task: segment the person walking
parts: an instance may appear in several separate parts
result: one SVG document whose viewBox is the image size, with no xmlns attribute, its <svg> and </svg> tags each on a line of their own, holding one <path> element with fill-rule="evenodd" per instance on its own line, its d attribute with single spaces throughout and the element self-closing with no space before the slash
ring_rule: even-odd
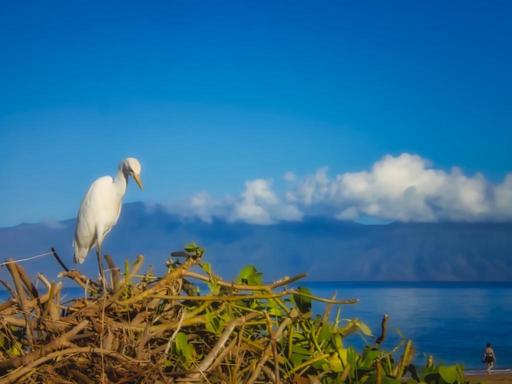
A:
<svg viewBox="0 0 512 384">
<path fill-rule="evenodd" d="M 491 345 L 491 343 L 487 343 L 484 353 L 484 357 L 483 361 L 486 365 L 487 374 L 491 374 L 491 369 L 493 368 L 496 361 L 496 358 L 494 350 Z"/>
</svg>

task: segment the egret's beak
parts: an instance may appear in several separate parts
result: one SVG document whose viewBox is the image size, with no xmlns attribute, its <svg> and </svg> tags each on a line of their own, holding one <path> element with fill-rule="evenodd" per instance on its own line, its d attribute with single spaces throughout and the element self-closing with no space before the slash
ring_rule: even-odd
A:
<svg viewBox="0 0 512 384">
<path fill-rule="evenodd" d="M 139 175 L 134 173 L 132 176 L 133 176 L 133 178 L 141 190 L 143 190 L 143 185 L 140 179 Z"/>
</svg>

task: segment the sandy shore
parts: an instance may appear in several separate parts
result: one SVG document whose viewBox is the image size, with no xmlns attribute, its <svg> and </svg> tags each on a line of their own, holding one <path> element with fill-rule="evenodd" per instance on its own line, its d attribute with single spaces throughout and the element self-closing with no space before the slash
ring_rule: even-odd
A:
<svg viewBox="0 0 512 384">
<path fill-rule="evenodd" d="M 495 370 L 489 375 L 484 371 L 470 371 L 466 372 L 466 378 L 471 384 L 475 384 L 479 383 L 484 384 L 503 384 L 505 383 L 512 384 L 512 370 Z"/>
</svg>

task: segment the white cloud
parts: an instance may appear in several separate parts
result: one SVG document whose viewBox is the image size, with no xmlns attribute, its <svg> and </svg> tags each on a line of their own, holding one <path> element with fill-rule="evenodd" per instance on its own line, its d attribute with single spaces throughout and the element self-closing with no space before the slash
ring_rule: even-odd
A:
<svg viewBox="0 0 512 384">
<path fill-rule="evenodd" d="M 198 217 L 202 220 L 207 222 L 211 222 L 214 214 L 217 203 L 215 201 L 207 192 L 202 192 L 195 195 L 190 198 L 190 206 L 194 213 Z"/>
<path fill-rule="evenodd" d="M 431 167 L 427 161 L 419 156 L 405 153 L 398 156 L 386 156 L 374 164 L 369 171 L 339 174 L 330 179 L 325 168 L 318 170 L 315 175 L 304 178 L 294 191 L 288 194 L 291 201 L 300 202 L 305 208 L 321 204 L 337 211 L 336 217 L 343 219 L 355 218 L 366 215 L 374 216 L 379 218 L 403 221 L 473 220 L 484 220 L 501 218 L 512 218 L 512 203 L 510 199 L 512 192 L 512 176 L 508 176 L 503 184 L 495 185 L 489 182 L 480 174 L 468 177 L 455 167 L 449 172 Z"/>
<path fill-rule="evenodd" d="M 495 204 L 496 216 L 500 218 L 510 218 L 512 210 L 512 174 L 508 174 L 505 179 L 504 182 L 496 186 L 493 191 L 493 195 Z"/>
<path fill-rule="evenodd" d="M 166 205 L 168 211 L 187 219 L 197 218 L 205 222 L 210 223 L 216 218 L 226 219 L 230 214 L 234 203 L 232 198 L 226 197 L 219 199 L 212 196 L 206 191 L 202 191 L 185 200 L 185 201 L 171 203 Z"/>
<path fill-rule="evenodd" d="M 460 169 L 454 168 L 449 171 L 433 168 L 429 162 L 420 156 L 404 153 L 398 156 L 387 155 L 377 162 L 368 171 L 340 173 L 330 178 L 327 168 L 320 168 L 311 175 L 299 178 L 292 172 L 287 172 L 283 177 L 286 182 L 286 188 L 280 193 L 274 191 L 271 180 L 259 179 L 246 182 L 244 192 L 237 198 L 216 199 L 203 192 L 191 198 L 186 208 L 181 208 L 181 212 L 208 222 L 216 217 L 231 221 L 240 221 L 257 224 L 270 224 L 281 221 L 299 221 L 305 216 L 321 216 L 335 218 L 341 220 L 356 220 L 367 217 L 373 217 L 386 220 L 429 222 L 443 220 L 464 220 L 468 221 L 489 220 L 512 220 L 512 174 L 508 175 L 502 183 L 496 184 L 490 182 L 480 174 L 469 176 L 462 173 Z"/>
<path fill-rule="evenodd" d="M 270 224 L 280 221 L 298 221 L 302 219 L 302 214 L 298 208 L 281 200 L 272 189 L 272 182 L 264 179 L 258 179 L 246 182 L 245 189 L 240 200 L 235 203 L 233 215 L 229 219 L 234 221 L 237 220 L 255 224 Z"/>
<path fill-rule="evenodd" d="M 340 212 L 334 215 L 339 220 L 347 221 L 348 220 L 354 220 L 358 218 L 359 214 L 357 208 L 353 207 L 349 207 L 345 209 L 344 209 Z"/>
<path fill-rule="evenodd" d="M 61 222 L 49 219 L 47 219 L 42 221 L 42 224 L 46 226 L 47 228 L 56 230 L 60 229 L 64 229 L 66 226 Z"/>
<path fill-rule="evenodd" d="M 245 186 L 245 190 L 242 195 L 242 199 L 236 203 L 232 219 L 244 221 L 256 224 L 269 224 L 273 222 L 269 208 L 278 204 L 279 201 L 277 197 L 270 187 L 270 182 L 263 179 L 257 179 L 255 180 L 246 182 Z"/>
<path fill-rule="evenodd" d="M 176 213 L 186 218 L 198 218 L 206 222 L 211 222 L 215 218 L 223 219 L 231 222 L 236 221 L 240 221 L 255 224 L 272 224 L 281 221 L 300 221 L 303 215 L 300 210 L 296 207 L 283 201 L 278 196 L 273 190 L 271 181 L 264 179 L 256 179 L 245 183 L 245 189 L 239 198 L 229 198 L 217 199 L 213 197 L 206 192 L 202 192 L 193 196 L 183 203 L 169 205 L 168 208 L 171 212 Z"/>
<path fill-rule="evenodd" d="M 295 181 L 297 177 L 295 173 L 291 171 L 287 171 L 283 176 L 283 179 L 288 182 L 293 182 Z"/>
</svg>

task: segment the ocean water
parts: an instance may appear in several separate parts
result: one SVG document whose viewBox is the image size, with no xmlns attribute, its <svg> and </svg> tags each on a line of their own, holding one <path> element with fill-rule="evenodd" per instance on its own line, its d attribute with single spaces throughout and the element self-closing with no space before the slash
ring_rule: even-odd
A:
<svg viewBox="0 0 512 384">
<path fill-rule="evenodd" d="M 404 336 L 412 339 L 416 349 L 416 363 L 422 364 L 430 353 L 438 362 L 453 363 L 461 363 L 468 369 L 480 369 L 484 367 L 481 361 L 485 343 L 490 342 L 495 349 L 497 360 L 496 368 L 512 368 L 512 283 L 415 283 L 331 282 L 307 282 L 300 285 L 308 287 L 316 294 L 328 298 L 336 291 L 338 299 L 357 298 L 361 301 L 356 305 L 342 305 L 342 318 L 359 318 L 368 324 L 376 336 L 380 335 L 380 325 L 383 314 L 388 313 L 388 337 L 383 346 L 391 348 L 400 340 L 400 333 Z M 360 348 L 366 343 L 359 335 L 351 335 L 346 341 Z M 322 306 L 316 305 L 313 309 L 318 312 L 322 311 Z M 366 342 L 374 342 L 371 337 Z"/>
<path fill-rule="evenodd" d="M 461 363 L 468 369 L 483 369 L 481 361 L 483 350 L 487 341 L 493 344 L 497 358 L 496 369 L 512 368 L 512 283 L 457 283 L 331 282 L 304 282 L 297 284 L 311 289 L 314 294 L 329 298 L 336 292 L 339 299 L 357 298 L 361 302 L 351 305 L 343 305 L 341 317 L 346 319 L 359 318 L 369 325 L 376 338 L 380 333 L 380 325 L 383 314 L 388 313 L 388 336 L 384 344 L 388 349 L 394 346 L 400 341 L 400 334 L 413 340 L 416 350 L 416 363 L 423 364 L 428 354 L 433 354 L 437 362 L 454 363 Z M 360 349 L 367 343 L 373 343 L 375 339 L 354 334 L 347 337 L 346 343 Z M 82 290 L 74 288 L 64 288 L 63 299 L 67 299 L 84 294 Z M 314 311 L 320 314 L 323 310 L 323 304 L 314 304 Z M 5 299 L 8 295 L 0 290 L 0 299 Z"/>
</svg>

